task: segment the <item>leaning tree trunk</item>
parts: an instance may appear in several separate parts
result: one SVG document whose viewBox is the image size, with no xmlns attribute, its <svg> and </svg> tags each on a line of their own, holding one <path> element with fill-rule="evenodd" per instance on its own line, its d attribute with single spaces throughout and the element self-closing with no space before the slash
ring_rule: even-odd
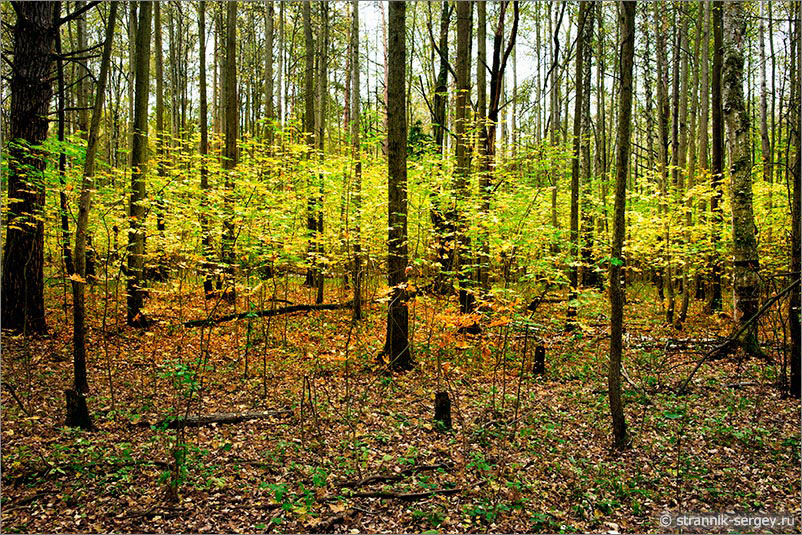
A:
<svg viewBox="0 0 802 535">
<path fill-rule="evenodd" d="M 388 56 L 388 106 L 387 110 L 388 138 L 388 282 L 390 289 L 390 302 L 388 308 L 386 339 L 384 352 L 389 360 L 389 368 L 397 370 L 407 370 L 413 366 L 408 329 L 408 316 L 406 283 L 407 279 L 406 270 L 408 263 L 407 224 L 407 187 L 406 142 L 407 137 L 405 75 L 406 67 L 405 23 L 406 2 L 396 0 L 389 2 Z"/>
<path fill-rule="evenodd" d="M 731 159 L 730 164 L 733 255 L 733 283 L 735 320 L 741 325 L 752 319 L 759 306 L 759 283 L 758 270 L 759 266 L 753 209 L 750 121 L 743 92 L 744 62 L 744 48 L 747 28 L 743 3 L 733 2 L 725 4 L 723 17 L 724 35 L 724 51 L 722 76 L 723 94 L 723 107 L 727 129 L 727 138 Z M 745 332 L 742 342 L 751 350 L 757 350 L 757 329 L 754 321 Z"/>
<path fill-rule="evenodd" d="M 78 393 L 83 394 L 89 391 L 87 378 L 86 361 L 85 295 L 86 277 L 86 250 L 89 212 L 91 208 L 91 198 L 94 185 L 95 162 L 98 148 L 99 130 L 111 60 L 112 44 L 119 2 L 111 2 L 100 71 L 98 80 L 95 100 L 89 128 L 83 178 L 80 195 L 78 217 L 76 227 L 75 256 L 75 275 L 72 279 L 73 301 L 73 338 L 74 390 Z M 76 414 L 72 417 L 68 416 L 67 421 L 84 422 L 80 414 Z M 68 407 L 81 408 L 80 402 L 71 404 L 68 397 Z M 88 428 L 91 424 L 78 426 Z"/>
<path fill-rule="evenodd" d="M 136 37 L 135 95 L 134 110 L 133 145 L 131 159 L 131 189 L 129 209 L 128 257 L 127 278 L 127 320 L 129 325 L 142 326 L 146 323 L 142 310 L 145 292 L 143 286 L 145 227 L 145 202 L 148 128 L 149 71 L 152 2 L 139 2 L 139 14 Z"/>
<path fill-rule="evenodd" d="M 617 449 L 623 449 L 627 444 L 627 434 L 621 394 L 621 370 L 624 294 L 621 282 L 622 268 L 624 261 L 622 254 L 625 235 L 626 185 L 629 164 L 630 148 L 630 132 L 633 86 L 633 67 L 635 32 L 635 2 L 621 2 L 619 6 L 620 16 L 620 32 L 622 40 L 619 70 L 621 79 L 620 84 L 617 141 L 615 198 L 613 240 L 609 272 L 611 315 L 610 361 L 608 371 L 608 390 L 613 426 L 614 444 Z"/>
<path fill-rule="evenodd" d="M 26 333 L 44 333 L 46 328 L 43 291 L 45 186 L 44 179 L 47 153 L 42 147 L 48 132 L 48 114 L 52 93 L 53 48 L 61 2 L 21 2 L 15 4 L 17 19 L 14 29 L 13 64 L 10 83 L 11 101 L 9 112 L 8 175 L 7 231 L 2 264 L 2 302 L 0 315 L 3 328 Z"/>
</svg>

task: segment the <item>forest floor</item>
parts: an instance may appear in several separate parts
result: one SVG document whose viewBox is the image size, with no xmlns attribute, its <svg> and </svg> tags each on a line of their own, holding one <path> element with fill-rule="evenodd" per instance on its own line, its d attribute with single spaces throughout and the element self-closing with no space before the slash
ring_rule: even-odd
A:
<svg viewBox="0 0 802 535">
<path fill-rule="evenodd" d="M 420 295 L 410 303 L 416 368 L 402 374 L 382 374 L 376 358 L 384 339 L 385 305 L 370 304 L 365 321 L 353 326 L 348 309 L 229 321 L 210 328 L 185 328 L 182 321 L 207 317 L 213 304 L 204 300 L 195 284 L 172 282 L 151 289 L 148 311 L 155 324 L 143 331 L 124 326 L 124 303 L 105 306 L 100 284 L 89 299 L 89 406 L 97 430 L 90 433 L 64 428 L 64 391 L 72 382 L 70 309 L 61 307 L 62 288 L 50 287 L 49 337 L 34 340 L 3 334 L 2 453 L 2 532 L 661 532 L 658 516 L 665 511 L 765 511 L 793 513 L 800 522 L 800 405 L 776 389 L 779 365 L 735 355 L 703 365 L 684 396 L 674 392 L 709 346 L 704 341 L 728 332 L 728 317 L 705 317 L 695 302 L 683 332 L 666 327 L 651 288 L 630 289 L 626 315 L 624 397 L 632 447 L 623 453 L 612 452 L 606 376 L 609 333 L 606 295 L 591 291 L 582 294 L 579 329 L 564 333 L 565 303 L 543 303 L 528 324 L 510 318 L 527 304 L 519 300 L 485 318 L 482 335 L 460 334 L 456 300 Z M 156 424 L 169 415 L 187 412 L 195 414 L 277 411 L 271 418 L 174 430 Z M 453 431 L 441 432 L 433 420 L 434 393 L 448 390 L 453 408 Z M 546 347 L 546 374 L 538 377 L 529 373 L 535 344 Z M 311 303 L 311 292 L 295 283 L 278 296 L 294 303 Z M 177 484 L 178 501 L 168 499 L 170 480 Z M 258 309 L 264 287 L 249 297 Z M 218 313 L 233 312 L 231 305 L 218 305 Z M 343 291 L 326 301 L 347 301 Z M 694 340 L 677 347 L 669 339 Z M 179 458 L 182 470 L 170 469 Z"/>
</svg>

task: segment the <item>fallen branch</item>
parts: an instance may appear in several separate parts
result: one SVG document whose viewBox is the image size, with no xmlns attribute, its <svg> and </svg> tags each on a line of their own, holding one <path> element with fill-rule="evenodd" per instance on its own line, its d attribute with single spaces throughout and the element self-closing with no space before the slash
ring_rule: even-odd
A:
<svg viewBox="0 0 802 535">
<path fill-rule="evenodd" d="M 292 415 L 292 411 L 288 409 L 280 409 L 282 410 L 236 413 L 215 413 L 201 416 L 197 415 L 189 416 L 185 418 L 167 418 L 155 423 L 144 421 L 133 424 L 142 427 L 165 427 L 171 429 L 177 429 L 187 427 L 196 427 L 214 424 L 230 424 L 239 423 L 245 421 L 261 419 L 268 419 Z"/>
<path fill-rule="evenodd" d="M 405 478 L 421 472 L 438 470 L 439 469 L 450 469 L 451 465 L 444 463 L 436 463 L 438 464 L 423 465 L 407 469 L 395 475 L 375 475 L 369 476 L 358 481 L 349 481 L 342 484 L 341 487 L 355 488 L 375 483 L 382 483 L 399 481 Z"/>
<path fill-rule="evenodd" d="M 737 343 L 743 333 L 773 305 L 777 301 L 783 297 L 793 289 L 796 285 L 800 283 L 800 279 L 796 279 L 787 287 L 765 302 L 761 307 L 749 320 L 745 322 L 729 337 L 722 343 L 713 348 L 704 355 L 698 362 L 686 380 L 677 389 L 678 394 L 684 393 L 688 385 L 703 363 L 722 352 L 729 350 L 732 345 Z"/>
<path fill-rule="evenodd" d="M 387 491 L 364 492 L 354 493 L 345 498 L 369 498 L 374 497 L 386 499 L 397 499 L 407 501 L 413 501 L 427 498 L 436 495 L 451 495 L 460 493 L 464 490 L 461 488 L 453 488 L 449 489 L 433 489 L 428 491 L 422 492 L 399 493 Z"/>
<path fill-rule="evenodd" d="M 31 415 L 29 411 L 27 410 L 18 396 L 15 387 L 11 384 L 6 381 L 2 382 L 2 386 L 10 393 L 13 398 L 17 403 L 26 416 L 30 417 Z"/>
<path fill-rule="evenodd" d="M 258 317 L 266 317 L 299 312 L 325 310 L 335 310 L 351 308 L 352 306 L 351 302 L 345 303 L 313 304 L 306 304 L 294 305 L 272 309 L 253 311 L 227 315 L 214 318 L 194 320 L 187 321 L 183 323 L 184 327 L 196 327 L 212 325 L 234 320 Z"/>
</svg>

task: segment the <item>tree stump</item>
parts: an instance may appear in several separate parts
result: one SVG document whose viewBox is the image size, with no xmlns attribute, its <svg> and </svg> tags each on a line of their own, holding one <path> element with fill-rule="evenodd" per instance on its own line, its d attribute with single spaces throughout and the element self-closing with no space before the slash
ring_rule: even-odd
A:
<svg viewBox="0 0 802 535">
<path fill-rule="evenodd" d="M 545 347 L 541 344 L 536 346 L 534 357 L 532 372 L 535 375 L 543 375 L 545 372 Z"/>
<path fill-rule="evenodd" d="M 447 392 L 443 391 L 444 392 L 437 392 L 435 398 L 435 416 L 434 418 L 435 422 L 441 430 L 452 430 L 451 407 L 451 402 Z"/>
<path fill-rule="evenodd" d="M 66 402 L 66 418 L 65 425 L 69 427 L 77 427 L 89 431 L 94 430 L 89 413 L 85 397 L 80 393 L 73 389 L 65 390 Z"/>
</svg>

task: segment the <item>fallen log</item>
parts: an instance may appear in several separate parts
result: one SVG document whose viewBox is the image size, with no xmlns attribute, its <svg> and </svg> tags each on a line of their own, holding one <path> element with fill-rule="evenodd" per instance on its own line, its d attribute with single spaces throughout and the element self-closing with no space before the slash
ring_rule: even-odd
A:
<svg viewBox="0 0 802 535">
<path fill-rule="evenodd" d="M 402 471 L 397 474 L 389 475 L 372 475 L 357 481 L 348 481 L 342 484 L 341 487 L 355 488 L 368 485 L 374 483 L 378 483 L 395 482 L 419 473 L 427 471 L 434 471 L 440 469 L 448 470 L 452 466 L 446 463 L 435 463 L 437 464 L 423 465 L 407 469 Z"/>
<path fill-rule="evenodd" d="M 401 493 L 386 491 L 382 491 L 360 492 L 351 494 L 347 496 L 328 497 L 323 501 L 337 501 L 343 497 L 348 498 L 372 498 L 397 499 L 407 501 L 413 501 L 423 499 L 437 495 L 451 495 L 461 493 L 465 489 L 459 488 L 449 488 L 447 489 L 433 489 L 422 492 L 415 492 Z"/>
<path fill-rule="evenodd" d="M 335 310 L 351 308 L 352 306 L 351 302 L 345 303 L 313 304 L 305 304 L 293 305 L 271 309 L 238 313 L 221 316 L 214 318 L 200 319 L 187 321 L 183 323 L 184 327 L 196 327 L 213 325 L 233 320 L 258 317 L 266 317 L 299 312 L 325 310 Z"/>
<path fill-rule="evenodd" d="M 292 411 L 288 409 L 280 409 L 282 410 L 237 413 L 215 413 L 207 415 L 191 415 L 187 417 L 171 418 L 166 418 L 155 423 L 144 421 L 133 424 L 142 427 L 165 427 L 169 429 L 178 429 L 186 427 L 197 427 L 214 424 L 232 424 L 252 420 L 284 417 L 292 415 Z"/>
</svg>

